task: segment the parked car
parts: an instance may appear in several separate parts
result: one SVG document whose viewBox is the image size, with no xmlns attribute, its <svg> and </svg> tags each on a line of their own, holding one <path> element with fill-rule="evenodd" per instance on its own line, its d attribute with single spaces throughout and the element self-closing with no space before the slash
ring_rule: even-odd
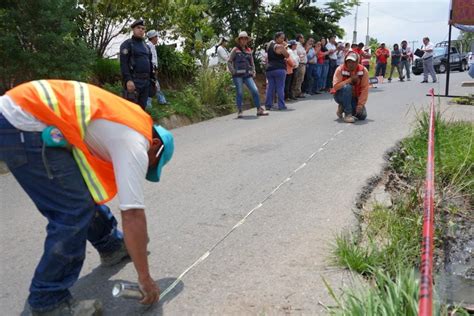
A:
<svg viewBox="0 0 474 316">
<path fill-rule="evenodd" d="M 434 68 L 437 73 L 445 73 L 447 70 L 448 46 L 437 46 L 433 49 L 433 62 Z M 455 70 L 464 71 L 468 69 L 468 62 L 466 54 L 459 53 L 456 47 L 451 47 L 451 56 L 450 54 L 451 62 L 451 70 Z M 414 61 L 412 68 L 412 72 L 416 75 L 419 75 L 423 73 L 423 62 L 421 58 L 419 58 Z"/>
</svg>

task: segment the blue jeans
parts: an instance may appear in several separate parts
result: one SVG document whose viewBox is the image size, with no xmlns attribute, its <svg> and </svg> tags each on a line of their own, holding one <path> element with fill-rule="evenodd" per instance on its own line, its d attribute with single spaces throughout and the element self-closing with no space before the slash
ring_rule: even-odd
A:
<svg viewBox="0 0 474 316">
<path fill-rule="evenodd" d="M 252 77 L 240 77 L 234 76 L 233 79 L 236 89 L 236 104 L 239 111 L 243 110 L 242 109 L 243 99 L 243 83 L 247 86 L 251 93 L 253 98 L 254 104 L 258 110 L 259 106 L 260 108 L 260 100 L 258 90 L 256 85 Z"/>
<path fill-rule="evenodd" d="M 320 84 L 323 71 L 323 64 L 315 64 L 315 73 L 314 75 L 316 79 L 313 86 L 313 92 L 317 92 L 321 90 Z"/>
<path fill-rule="evenodd" d="M 387 64 L 381 63 L 377 63 L 376 66 L 376 70 L 375 75 L 376 77 L 380 76 L 385 77 Z"/>
<path fill-rule="evenodd" d="M 337 65 L 337 61 L 334 59 L 330 59 L 329 61 L 329 65 L 327 79 L 327 85 L 326 83 L 327 88 L 332 88 L 333 86 L 333 77 L 338 66 Z"/>
<path fill-rule="evenodd" d="M 356 112 L 357 105 L 359 100 L 353 96 L 353 86 L 347 83 L 345 86 L 337 91 L 334 97 L 335 101 L 339 104 L 343 106 L 344 112 L 347 115 L 351 115 L 355 116 L 358 120 L 365 120 L 367 116 L 367 113 L 364 106 L 364 111 L 358 115 Z"/>
<path fill-rule="evenodd" d="M 284 95 L 284 91 L 286 75 L 286 69 L 277 69 L 275 70 L 267 71 L 266 74 L 268 85 L 266 93 L 266 97 L 265 104 L 266 108 L 268 109 L 272 108 L 273 104 L 273 98 L 276 92 L 278 99 L 278 105 L 279 109 L 284 109 L 286 108 Z"/>
<path fill-rule="evenodd" d="M 322 65 L 321 65 L 322 67 L 321 74 L 319 82 L 319 89 L 317 90 L 325 90 L 327 87 L 327 81 L 329 70 L 329 61 L 327 60 L 326 59 Z"/>
<path fill-rule="evenodd" d="M 307 90 L 308 93 L 314 93 L 318 91 L 318 81 L 319 75 L 318 77 L 317 68 L 318 70 L 317 64 L 308 64 L 308 69 L 309 75 L 308 79 L 309 79 Z"/>
<path fill-rule="evenodd" d="M 101 253 L 112 252 L 120 248 L 123 238 L 122 234 L 117 228 L 117 222 L 107 206 L 95 204 L 89 192 L 71 152 L 63 148 L 55 148 L 49 147 L 45 149 L 45 162 L 42 157 L 42 145 L 41 132 L 23 132 L 13 127 L 0 113 L 0 160 L 5 161 L 11 172 L 21 186 L 33 201 L 40 212 L 49 221 L 46 228 L 47 235 L 44 245 L 44 252 L 37 267 L 31 284 L 28 302 L 32 309 L 38 312 L 47 311 L 53 309 L 63 302 L 71 297 L 69 289 L 77 280 L 85 258 L 86 239 Z M 50 171 L 49 176 L 45 165 L 49 166 Z"/>
<path fill-rule="evenodd" d="M 158 104 L 162 105 L 167 104 L 167 101 L 163 92 L 161 89 L 160 85 L 158 80 L 156 80 L 156 84 L 157 88 L 156 96 Z M 146 109 L 150 109 L 152 106 L 152 98 L 150 97 L 148 97 L 147 102 Z"/>
</svg>

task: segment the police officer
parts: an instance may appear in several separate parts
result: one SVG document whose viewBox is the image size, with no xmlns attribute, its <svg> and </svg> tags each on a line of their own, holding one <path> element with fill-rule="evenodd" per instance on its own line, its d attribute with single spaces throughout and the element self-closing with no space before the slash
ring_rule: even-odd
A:
<svg viewBox="0 0 474 316">
<path fill-rule="evenodd" d="M 144 110 L 149 96 L 151 85 L 154 80 L 154 68 L 152 62 L 152 54 L 145 42 L 145 28 L 143 20 L 138 20 L 131 24 L 133 35 L 130 39 L 124 41 L 120 47 L 120 63 L 122 78 L 124 85 L 124 97 L 129 100 L 140 105 Z"/>
</svg>

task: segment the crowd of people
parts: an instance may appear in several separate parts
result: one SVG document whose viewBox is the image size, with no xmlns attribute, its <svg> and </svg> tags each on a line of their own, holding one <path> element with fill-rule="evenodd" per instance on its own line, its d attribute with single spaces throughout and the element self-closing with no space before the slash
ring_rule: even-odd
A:
<svg viewBox="0 0 474 316">
<path fill-rule="evenodd" d="M 227 47 L 231 40 L 223 36 L 215 47 L 215 55 L 218 61 L 218 68 L 231 73 L 236 90 L 236 104 L 239 118 L 243 117 L 244 84 L 249 89 L 258 116 L 268 116 L 270 110 L 287 111 L 287 103 L 305 98 L 310 95 L 317 95 L 325 93 L 332 93 L 338 105 L 338 116 L 351 123 L 366 116 L 365 103 L 369 83 L 365 84 L 373 56 L 376 61 L 375 74 L 376 82 L 383 81 L 387 74 L 387 65 L 390 59 L 391 66 L 387 81 L 392 82 L 394 71 L 398 72 L 399 81 L 411 80 L 410 68 L 414 58 L 414 53 L 406 40 L 394 45 L 391 51 L 382 42 L 374 53 L 363 43 L 356 44 L 337 42 L 335 36 L 317 39 L 310 37 L 306 40 L 303 34 L 297 34 L 295 39 L 289 40 L 283 32 L 277 32 L 272 40 L 266 44 L 258 56 L 266 77 L 265 102 L 261 103 L 258 87 L 255 81 L 257 72 L 254 57 L 255 53 L 250 46 L 251 40 L 247 32 L 241 31 L 235 40 L 235 47 L 229 52 Z M 151 97 L 155 96 L 160 104 L 166 104 L 166 99 L 160 89 L 156 74 L 158 60 L 155 47 L 158 41 L 158 33 L 153 30 L 146 33 L 147 41 L 145 41 L 145 23 L 140 20 L 131 25 L 133 36 L 122 44 L 120 50 L 120 58 L 124 88 L 124 97 L 145 109 L 151 105 Z M 355 97 L 363 104 L 365 116 L 358 115 L 356 110 L 340 116 L 340 108 L 347 108 L 341 102 L 344 98 L 338 95 L 339 90 L 335 82 L 337 74 L 346 74 L 348 70 L 347 62 L 351 63 L 356 58 L 357 67 L 351 67 L 351 71 L 359 73 L 359 78 L 345 83 L 353 87 Z M 424 38 L 421 50 L 424 68 L 424 82 L 428 82 L 428 74 L 432 76 L 433 83 L 437 80 L 433 67 L 432 60 L 434 46 L 429 42 L 429 38 Z"/>
<path fill-rule="evenodd" d="M 376 64 L 374 76 L 377 82 L 383 81 L 387 74 L 387 65 L 390 59 L 391 66 L 388 78 L 389 84 L 393 79 L 394 72 L 397 71 L 400 82 L 411 81 L 411 65 L 414 59 L 414 53 L 406 40 L 394 45 L 391 51 L 387 48 L 385 43 L 381 43 L 374 53 L 363 43 L 356 44 L 337 42 L 335 36 L 318 40 L 311 37 L 306 40 L 303 34 L 299 34 L 292 40 L 288 40 L 283 32 L 277 32 L 273 40 L 266 44 L 261 55 L 266 77 L 266 89 L 264 107 L 260 103 L 258 89 L 254 80 L 256 73 L 253 52 L 249 46 L 251 40 L 246 32 L 241 32 L 235 40 L 236 45 L 230 53 L 226 50 L 230 39 L 223 37 L 215 48 L 219 66 L 225 65 L 232 75 L 237 93 L 238 118 L 242 118 L 243 88 L 244 84 L 248 87 L 252 95 L 258 116 L 268 115 L 269 110 L 287 110 L 286 103 L 314 95 L 325 93 L 332 93 L 338 105 L 337 115 L 345 121 L 350 123 L 366 117 L 365 102 L 367 101 L 368 77 L 372 58 L 375 57 Z M 359 79 L 345 82 L 354 88 L 354 95 L 363 109 L 364 116 L 354 109 L 351 116 L 348 112 L 341 116 L 341 109 L 350 108 L 342 103 L 343 98 L 338 93 L 340 89 L 336 83 L 338 75 L 347 74 L 348 64 L 356 60 L 357 65 L 352 66 L 350 70 L 358 73 Z M 428 38 L 424 38 L 421 51 L 424 67 L 424 79 L 422 83 L 428 82 L 428 74 L 432 76 L 433 83 L 437 80 L 432 65 L 433 47 Z M 274 108 L 274 100 L 277 100 L 277 107 Z"/>
</svg>

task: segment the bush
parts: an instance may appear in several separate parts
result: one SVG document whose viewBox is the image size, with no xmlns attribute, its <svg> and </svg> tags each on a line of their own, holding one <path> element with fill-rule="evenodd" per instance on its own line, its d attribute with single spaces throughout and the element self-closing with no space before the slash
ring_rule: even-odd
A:
<svg viewBox="0 0 474 316">
<path fill-rule="evenodd" d="M 119 96 L 122 96 L 123 88 L 122 83 L 119 81 L 118 81 L 114 83 L 106 83 L 103 85 L 103 89 L 104 89 Z"/>
<path fill-rule="evenodd" d="M 95 80 L 97 80 L 100 85 L 111 84 L 115 84 L 116 82 L 121 80 L 121 75 L 120 64 L 119 60 L 114 59 L 110 59 L 98 58 L 92 68 L 93 76 Z"/>
<path fill-rule="evenodd" d="M 156 47 L 159 60 L 158 68 L 158 74 L 161 84 L 165 86 L 181 87 L 185 84 L 192 82 L 196 75 L 197 71 L 197 67 L 195 64 L 194 58 L 190 55 L 186 53 L 176 51 L 174 47 L 164 45 L 160 45 Z"/>
<path fill-rule="evenodd" d="M 216 115 L 223 115 L 231 113 L 233 110 L 233 89 L 231 77 L 229 73 L 224 71 L 217 71 L 210 69 L 204 69 L 200 70 L 195 82 L 194 87 L 200 98 L 200 102 L 212 112 Z"/>
</svg>

